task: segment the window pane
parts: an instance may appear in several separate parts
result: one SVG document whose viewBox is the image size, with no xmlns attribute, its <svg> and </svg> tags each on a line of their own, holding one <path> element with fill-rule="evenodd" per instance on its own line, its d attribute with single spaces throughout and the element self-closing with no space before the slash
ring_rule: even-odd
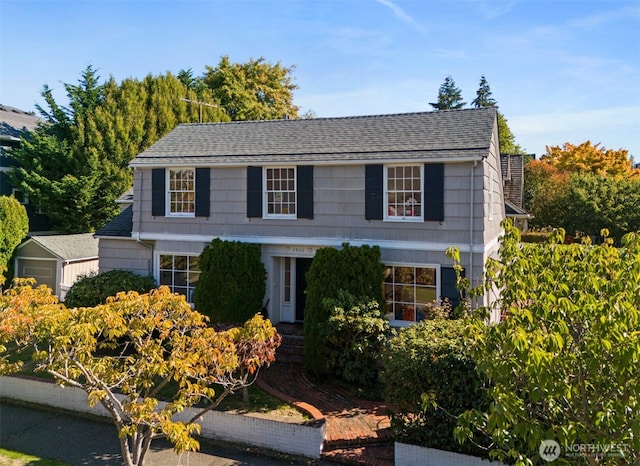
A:
<svg viewBox="0 0 640 466">
<path fill-rule="evenodd" d="M 266 208 L 267 215 L 295 215 L 296 191 L 295 173 L 295 168 L 268 168 L 266 171 L 266 177 L 267 181 L 265 190 Z"/>
</svg>

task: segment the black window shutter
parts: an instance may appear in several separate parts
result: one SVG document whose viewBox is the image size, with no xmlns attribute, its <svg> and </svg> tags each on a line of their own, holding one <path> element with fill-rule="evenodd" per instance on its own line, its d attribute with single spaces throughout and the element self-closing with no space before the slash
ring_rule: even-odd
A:
<svg viewBox="0 0 640 466">
<path fill-rule="evenodd" d="M 365 165 L 365 218 L 368 220 L 383 220 L 383 165 Z"/>
<path fill-rule="evenodd" d="M 424 221 L 444 221 L 444 163 L 427 163 L 424 167 Z"/>
<path fill-rule="evenodd" d="M 196 168 L 195 175 L 195 217 L 209 217 L 210 213 L 210 168 Z"/>
<path fill-rule="evenodd" d="M 252 218 L 256 217 L 261 218 L 262 216 L 262 201 L 263 197 L 262 186 L 262 166 L 249 166 L 247 169 L 247 217 Z"/>
<path fill-rule="evenodd" d="M 313 209 L 313 166 L 297 166 L 297 218 L 302 218 L 313 219 L 314 214 Z"/>
<path fill-rule="evenodd" d="M 452 306 L 452 310 L 456 308 L 460 304 L 461 298 L 461 292 L 457 289 L 456 284 L 457 279 L 455 271 L 453 267 L 441 267 L 440 271 L 441 283 L 441 300 L 448 299 Z M 462 275 L 464 278 L 464 268 L 462 271 Z"/>
<path fill-rule="evenodd" d="M 165 216 L 165 211 L 166 187 L 165 169 L 162 168 L 152 169 L 152 216 Z"/>
</svg>

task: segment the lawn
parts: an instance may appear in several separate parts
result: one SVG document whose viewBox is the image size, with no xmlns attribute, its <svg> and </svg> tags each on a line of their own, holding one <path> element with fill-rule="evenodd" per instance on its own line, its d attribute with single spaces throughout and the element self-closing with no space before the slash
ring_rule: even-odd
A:
<svg viewBox="0 0 640 466">
<path fill-rule="evenodd" d="M 58 461 L 45 459 L 21 453 L 3 449 L 0 448 L 0 466 L 69 466 L 64 463 Z"/>
</svg>

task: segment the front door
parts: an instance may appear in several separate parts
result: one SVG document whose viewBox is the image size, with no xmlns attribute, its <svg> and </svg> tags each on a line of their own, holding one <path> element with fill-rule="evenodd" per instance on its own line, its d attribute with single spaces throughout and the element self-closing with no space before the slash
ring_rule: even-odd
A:
<svg viewBox="0 0 640 466">
<path fill-rule="evenodd" d="M 286 322 L 302 322 L 304 319 L 304 309 L 306 302 L 306 273 L 309 269 L 312 259 L 306 258 L 282 257 L 280 267 L 280 292 L 281 314 L 281 321 Z"/>
<path fill-rule="evenodd" d="M 295 297 L 296 295 L 295 316 L 296 321 L 303 322 L 304 320 L 304 310 L 306 302 L 306 274 L 310 267 L 311 266 L 312 258 L 296 258 L 296 270 L 295 274 L 296 278 Z"/>
</svg>

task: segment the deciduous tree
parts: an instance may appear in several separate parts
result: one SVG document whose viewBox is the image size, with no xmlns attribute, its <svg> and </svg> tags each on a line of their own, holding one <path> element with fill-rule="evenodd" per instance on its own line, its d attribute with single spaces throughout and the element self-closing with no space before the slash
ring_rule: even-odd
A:
<svg viewBox="0 0 640 466">
<path fill-rule="evenodd" d="M 589 141 L 586 141 L 581 144 L 575 145 L 567 142 L 562 146 L 546 146 L 546 152 L 541 159 L 544 162 L 554 166 L 559 170 L 572 173 L 579 172 L 590 172 L 605 176 L 623 177 L 638 176 L 640 170 L 633 168 L 632 161 L 627 150 L 623 149 L 614 150 L 605 148 L 599 144 L 593 144 Z"/>
<path fill-rule="evenodd" d="M 257 314 L 242 327 L 219 332 L 206 325 L 205 318 L 191 308 L 182 295 L 171 294 L 165 286 L 147 294 L 121 293 L 101 306 L 67 309 L 46 287 L 32 288 L 27 282 L 17 283 L 0 297 L 0 350 L 4 351 L 0 360 L 0 372 L 18 371 L 20 363 L 9 362 L 7 350 L 32 349 L 36 370 L 52 374 L 60 384 L 80 388 L 86 392 L 90 406 L 101 404 L 110 414 L 118 430 L 124 463 L 128 466 L 142 465 L 153 438 L 165 436 L 178 452 L 196 450 L 199 445 L 193 434 L 199 432 L 198 418 L 205 412 L 212 409 L 228 394 L 250 384 L 256 379 L 259 368 L 273 361 L 280 338 L 273 326 Z M 174 414 L 193 407 L 190 419 L 185 422 L 174 420 Z M 162 390 L 172 394 L 166 403 L 162 402 Z M 221 386 L 221 392 L 216 395 L 213 384 Z"/>
<path fill-rule="evenodd" d="M 610 456 L 612 464 L 635 464 L 640 457 L 640 400 L 637 389 L 640 384 L 640 245 L 640 233 L 629 233 L 618 249 L 608 240 L 597 246 L 586 244 L 563 245 L 564 230 L 556 230 L 551 236 L 549 244 L 520 244 L 518 230 L 505 221 L 499 260 L 488 261 L 483 285 L 472 290 L 468 290 L 468 282 L 461 280 L 470 296 L 484 295 L 491 290 L 501 290 L 498 299 L 488 308 L 481 308 L 475 313 L 469 335 L 475 339 L 470 352 L 486 381 L 492 402 L 487 410 L 470 410 L 460 417 L 457 433 L 461 440 L 474 440 L 473 431 L 478 429 L 492 437 L 494 454 L 526 465 L 541 461 L 539 448 L 543 440 L 555 440 L 561 447 L 561 452 L 573 453 L 572 446 L 581 444 L 618 450 L 609 454 L 624 453 L 624 458 L 618 460 Z M 496 305 L 504 315 L 504 320 L 496 325 L 486 324 L 485 316 Z M 448 251 L 458 264 L 459 251 Z M 590 456 L 585 459 L 594 464 L 597 458 Z M 565 462 L 569 459 L 565 456 L 558 461 Z"/>
<path fill-rule="evenodd" d="M 216 101 L 220 103 L 232 120 L 252 120 L 281 119 L 286 117 L 297 118 L 299 108 L 293 104 L 293 91 L 299 87 L 293 83 L 291 75 L 295 67 L 284 67 L 280 63 L 270 64 L 263 58 L 251 59 L 246 63 L 231 63 L 228 56 L 223 56 L 216 67 L 207 66 L 203 79 L 205 84 L 210 88 Z"/>
</svg>

